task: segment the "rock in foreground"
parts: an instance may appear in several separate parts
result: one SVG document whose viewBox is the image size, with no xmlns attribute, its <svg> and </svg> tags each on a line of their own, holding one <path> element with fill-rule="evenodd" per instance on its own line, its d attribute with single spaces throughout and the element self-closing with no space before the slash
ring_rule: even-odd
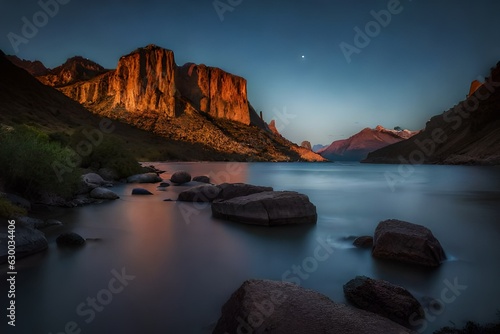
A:
<svg viewBox="0 0 500 334">
<path fill-rule="evenodd" d="M 375 231 L 374 244 L 372 253 L 374 257 L 431 267 L 438 267 L 446 258 L 444 251 L 439 242 L 428 228 L 423 226 L 397 220 L 387 220 L 379 223 Z"/>
<path fill-rule="evenodd" d="M 56 242 L 59 246 L 80 246 L 84 245 L 86 241 L 83 237 L 78 234 L 73 232 L 68 232 L 70 233 L 65 233 L 61 234 L 57 237 Z"/>
<path fill-rule="evenodd" d="M 317 217 L 316 208 L 309 200 L 307 196 L 296 192 L 288 191 L 267 191 L 223 201 L 214 201 L 212 204 L 212 213 L 214 217 L 244 223 L 270 226 L 291 224 L 316 223 Z"/>
<path fill-rule="evenodd" d="M 16 260 L 21 258 L 47 249 L 48 245 L 47 240 L 42 232 L 36 229 L 16 224 L 15 236 L 16 246 Z M 4 233 L 0 233 L 0 264 L 7 262 L 8 256 L 8 238 L 7 229 L 5 229 Z"/>
<path fill-rule="evenodd" d="M 269 191 L 273 191 L 273 187 L 258 186 L 242 183 L 223 183 L 218 186 L 221 190 L 219 197 L 219 199 L 224 200 L 228 200 L 233 198 L 245 196 L 253 194 L 258 193 Z"/>
<path fill-rule="evenodd" d="M 94 199 L 109 200 L 114 200 L 120 198 L 117 194 L 107 188 L 99 187 L 94 189 L 90 192 L 90 197 Z"/>
<path fill-rule="evenodd" d="M 219 187 L 213 185 L 207 184 L 199 185 L 184 191 L 180 193 L 178 197 L 178 201 L 193 202 L 211 202 L 218 197 L 221 191 Z"/>
<path fill-rule="evenodd" d="M 376 314 L 357 309 L 344 305 L 335 303 L 325 296 L 317 292 L 305 289 L 291 283 L 262 280 L 250 280 L 244 282 L 240 288 L 236 290 L 222 308 L 222 314 L 212 334 L 237 333 L 267 333 L 271 334 L 308 333 L 337 333 L 378 334 L 395 333 L 399 334 L 412 333 L 410 330 Z"/>
<path fill-rule="evenodd" d="M 128 183 L 155 183 L 162 182 L 162 179 L 157 175 L 159 174 L 154 173 L 150 173 L 138 174 L 128 177 L 127 180 Z"/>
<path fill-rule="evenodd" d="M 423 308 L 413 295 L 405 289 L 399 286 L 395 285 L 383 280 L 377 280 L 362 276 L 359 276 L 345 284 L 343 288 L 346 298 L 358 308 L 378 314 L 406 327 L 410 327 L 410 321 L 415 321 L 424 317 Z"/>
</svg>

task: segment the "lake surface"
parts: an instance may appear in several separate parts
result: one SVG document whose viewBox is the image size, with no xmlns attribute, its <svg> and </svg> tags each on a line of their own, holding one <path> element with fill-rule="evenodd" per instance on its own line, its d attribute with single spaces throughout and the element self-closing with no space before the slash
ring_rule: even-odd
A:
<svg viewBox="0 0 500 334">
<path fill-rule="evenodd" d="M 214 183 L 243 182 L 305 193 L 318 208 L 317 225 L 269 228 L 245 225 L 213 219 L 208 205 L 164 202 L 166 198 L 176 199 L 183 187 L 170 187 L 164 192 L 156 191 L 156 185 L 119 185 L 113 189 L 122 197 L 117 201 L 75 209 L 58 209 L 50 214 L 65 223 L 65 227 L 54 227 L 44 230 L 50 243 L 49 251 L 17 261 L 17 324 L 15 333 L 72 333 L 75 326 L 83 333 L 210 333 L 220 315 L 220 308 L 245 279 L 256 278 L 294 281 L 304 287 L 319 291 L 337 302 L 345 302 L 341 286 L 358 274 L 383 279 L 404 286 L 429 309 L 427 320 L 418 324 L 417 330 L 426 334 L 445 325 L 463 326 L 465 319 L 483 323 L 498 320 L 496 313 L 500 307 L 500 167 L 442 166 L 409 166 L 326 163 L 157 163 L 166 178 L 174 171 L 184 169 L 194 175 L 210 175 Z M 372 235 L 379 221 L 394 218 L 428 226 L 440 241 L 449 259 L 438 269 L 430 270 L 372 259 L 369 250 L 355 249 L 351 244 L 354 236 Z M 100 238 L 79 249 L 61 249 L 56 246 L 55 239 L 62 231 L 74 231 L 87 238 Z M 324 261 L 311 261 L 318 245 L 327 245 L 334 250 Z M 139 197 L 130 195 L 132 188 L 139 186 L 150 189 L 156 196 Z M 6 266 L 1 266 L 1 294 L 5 292 Z M 302 266 L 301 274 L 293 274 L 293 266 Z M 460 286 L 450 295 L 449 284 Z M 5 315 L 1 327 L 6 328 Z"/>
</svg>

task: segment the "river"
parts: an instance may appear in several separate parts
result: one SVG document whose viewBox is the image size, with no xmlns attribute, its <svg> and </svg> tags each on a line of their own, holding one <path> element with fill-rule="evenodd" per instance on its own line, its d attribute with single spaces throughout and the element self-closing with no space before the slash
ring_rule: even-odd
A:
<svg viewBox="0 0 500 334">
<path fill-rule="evenodd" d="M 500 307 L 500 167 L 371 165 L 352 163 L 154 163 L 168 175 L 177 170 L 186 170 L 193 175 L 209 175 L 215 183 L 242 182 L 273 187 L 277 190 L 292 190 L 307 194 L 317 207 L 318 223 L 312 226 L 262 227 L 245 225 L 213 219 L 209 205 L 171 202 L 184 187 L 171 186 L 165 191 L 156 191 L 156 185 L 121 184 L 112 189 L 121 196 L 116 201 L 74 209 L 57 209 L 49 214 L 66 225 L 44 229 L 50 244 L 48 251 L 18 261 L 16 289 L 17 320 L 15 333 L 210 333 L 220 315 L 221 306 L 244 280 L 251 278 L 294 281 L 304 287 L 319 291 L 337 302 L 346 303 L 341 286 L 358 274 L 386 280 L 405 287 L 428 308 L 428 317 L 415 328 L 422 333 L 432 333 L 434 329 L 453 324 L 462 327 L 466 319 L 483 323 L 499 320 L 496 314 Z M 351 247 L 353 236 L 372 235 L 379 221 L 391 218 L 399 219 L 429 227 L 440 241 L 449 259 L 437 269 L 431 270 L 378 260 L 371 257 L 370 251 Z M 87 238 L 95 238 L 79 249 L 58 248 L 54 242 L 57 235 L 65 231 L 73 231 Z M 326 244 L 333 249 L 326 259 L 312 262 L 317 246 Z M 151 190 L 155 196 L 131 196 L 131 189 L 139 186 Z M 443 300 L 443 290 L 455 283 L 461 287 Z M 6 265 L 1 268 L 0 279 L 4 288 L 6 277 Z M 298 274 L 293 273 L 294 265 L 307 269 Z"/>
</svg>

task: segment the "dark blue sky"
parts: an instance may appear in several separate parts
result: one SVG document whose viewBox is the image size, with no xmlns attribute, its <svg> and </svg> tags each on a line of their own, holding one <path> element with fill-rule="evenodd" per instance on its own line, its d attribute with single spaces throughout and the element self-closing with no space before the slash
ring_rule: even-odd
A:
<svg viewBox="0 0 500 334">
<path fill-rule="evenodd" d="M 216 66 L 247 79 L 249 99 L 258 111 L 263 110 L 267 122 L 274 117 L 283 135 L 297 142 L 304 140 L 324 144 L 349 136 L 365 127 L 374 127 L 379 124 L 389 128 L 399 126 L 419 130 L 431 116 L 440 113 L 465 97 L 471 81 L 487 74 L 500 58 L 500 1 L 492 0 L 477 1 L 411 0 L 334 1 L 318 0 L 301 1 L 263 0 L 219 0 L 231 8 L 219 16 L 212 0 L 116 1 L 58 0 L 64 4 L 35 35 L 27 39 L 28 43 L 18 45 L 18 56 L 29 60 L 40 59 L 47 67 L 55 67 L 73 55 L 82 55 L 108 68 L 115 68 L 120 56 L 151 43 L 174 50 L 177 64 L 193 62 Z M 41 8 L 36 0 L 5 1 L 1 0 L 0 47 L 7 55 L 16 53 L 8 37 L 10 32 L 22 36 L 23 16 L 31 22 Z M 392 11 L 389 24 L 377 24 L 372 12 Z M 368 27 L 369 43 L 361 38 L 355 41 L 356 27 L 363 31 Z M 341 42 L 356 49 L 347 59 L 341 49 Z M 36 18 L 43 24 L 43 15 Z"/>
</svg>

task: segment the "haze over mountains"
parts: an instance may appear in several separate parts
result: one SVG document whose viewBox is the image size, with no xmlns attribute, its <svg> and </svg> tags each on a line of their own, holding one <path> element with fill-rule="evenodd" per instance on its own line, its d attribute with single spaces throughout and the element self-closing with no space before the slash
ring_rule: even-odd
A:
<svg viewBox="0 0 500 334">
<path fill-rule="evenodd" d="M 116 70 L 107 70 L 90 60 L 80 57 L 73 57 L 64 64 L 52 70 L 44 71 L 39 62 L 31 62 L 10 58 L 18 65 L 33 73 L 40 82 L 56 88 L 97 115 L 127 123 L 175 142 L 180 142 L 200 147 L 203 151 L 196 160 L 286 161 L 324 161 L 322 157 L 272 133 L 267 125 L 257 114 L 247 99 L 246 80 L 217 68 L 189 63 L 180 67 L 176 65 L 173 52 L 154 45 L 148 45 L 120 58 Z M 37 108 L 35 101 L 32 107 Z"/>
</svg>

